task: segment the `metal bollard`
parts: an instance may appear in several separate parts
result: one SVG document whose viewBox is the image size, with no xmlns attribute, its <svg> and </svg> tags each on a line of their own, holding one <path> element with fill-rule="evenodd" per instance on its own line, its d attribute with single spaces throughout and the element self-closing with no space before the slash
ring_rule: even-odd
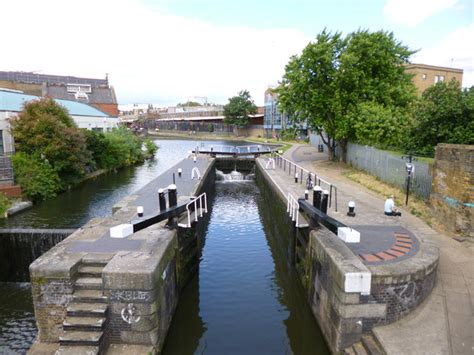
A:
<svg viewBox="0 0 474 355">
<path fill-rule="evenodd" d="M 178 176 L 181 177 L 182 173 L 182 169 L 180 168 L 178 168 Z"/>
<path fill-rule="evenodd" d="M 159 206 L 160 212 L 166 210 L 166 200 L 164 192 L 164 190 L 160 188 L 158 191 L 159 201 Z"/>
<path fill-rule="evenodd" d="M 326 214 L 327 214 L 328 203 L 329 197 L 329 192 L 328 190 L 324 190 L 322 195 L 321 202 L 321 206 L 320 211 Z"/>
<path fill-rule="evenodd" d="M 322 188 L 319 186 L 315 186 L 313 189 L 313 206 L 318 209 L 322 208 L 321 207 L 321 202 Z"/>
<path fill-rule="evenodd" d="M 194 156 L 193 161 L 195 164 L 197 160 L 196 156 Z"/>
<path fill-rule="evenodd" d="M 355 215 L 355 202 L 353 201 L 349 201 L 348 204 L 348 209 L 347 216 L 354 217 L 355 217 L 356 213 Z"/>
<path fill-rule="evenodd" d="M 143 217 L 144 211 L 144 210 L 143 206 L 137 206 L 137 213 L 138 217 Z"/>
<path fill-rule="evenodd" d="M 308 200 L 309 196 L 309 191 L 307 190 L 305 190 L 305 200 Z"/>
<path fill-rule="evenodd" d="M 176 185 L 172 184 L 168 186 L 168 190 L 169 208 L 171 208 L 177 206 L 177 189 Z"/>
<path fill-rule="evenodd" d="M 295 183 L 298 183 L 298 173 L 295 173 Z"/>
</svg>

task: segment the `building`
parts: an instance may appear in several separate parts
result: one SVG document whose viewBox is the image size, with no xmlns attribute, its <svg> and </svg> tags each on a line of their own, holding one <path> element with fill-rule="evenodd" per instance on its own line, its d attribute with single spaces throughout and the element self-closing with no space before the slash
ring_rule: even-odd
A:
<svg viewBox="0 0 474 355">
<path fill-rule="evenodd" d="M 16 116 L 23 110 L 23 107 L 26 102 L 40 99 L 40 96 L 27 95 L 19 91 L 0 88 L 0 154 L 9 153 L 14 152 L 14 143 L 10 131 L 10 120 Z M 69 114 L 78 126 L 80 128 L 98 131 L 106 131 L 110 130 L 118 125 L 119 119 L 104 112 L 90 105 L 70 100 L 55 99 L 56 102 L 68 110 Z"/>
<path fill-rule="evenodd" d="M 109 85 L 108 78 L 102 79 L 81 78 L 70 76 L 47 75 L 25 72 L 14 72 L 0 71 L 0 87 L 21 91 L 25 94 L 52 98 L 57 99 L 77 101 L 91 105 L 111 116 L 117 117 L 119 114 L 117 101 L 114 88 Z"/>
<path fill-rule="evenodd" d="M 266 136 L 269 137 L 274 136 L 287 127 L 288 123 L 288 116 L 280 111 L 278 107 L 278 96 L 275 92 L 274 87 L 270 87 L 265 91 L 264 106 L 264 112 L 263 127 L 265 131 Z"/>
<path fill-rule="evenodd" d="M 439 82 L 458 81 L 462 87 L 463 70 L 459 69 L 421 64 L 406 64 L 405 67 L 406 72 L 414 75 L 412 80 L 417 89 L 419 96 L 429 87 Z"/>
</svg>

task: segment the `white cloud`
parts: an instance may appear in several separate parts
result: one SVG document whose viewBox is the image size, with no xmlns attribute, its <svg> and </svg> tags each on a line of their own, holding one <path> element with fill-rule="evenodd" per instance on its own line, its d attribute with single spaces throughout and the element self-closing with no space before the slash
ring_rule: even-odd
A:
<svg viewBox="0 0 474 355">
<path fill-rule="evenodd" d="M 474 23 L 468 26 L 460 28 L 450 33 L 440 41 L 436 47 L 422 49 L 421 51 L 414 56 L 412 62 L 458 68 L 464 70 L 463 77 L 463 87 L 469 87 L 474 85 L 474 49 L 472 40 L 474 37 Z"/>
<path fill-rule="evenodd" d="M 0 59 L 0 70 L 42 71 L 40 73 L 94 77 L 102 78 L 109 72 L 110 82 L 115 88 L 120 103 L 135 102 L 147 102 L 172 104 L 192 96 L 207 96 L 210 102 L 226 103 L 228 97 L 236 95 L 239 90 L 248 88 L 257 104 L 262 104 L 265 89 L 280 79 L 289 57 L 301 51 L 310 39 L 298 31 L 290 29 L 258 29 L 246 27 L 222 27 L 165 13 L 145 6 L 138 0 L 84 0 L 77 2 L 58 0 L 18 0 L 0 2 L 2 45 L 2 55 Z"/>
<path fill-rule="evenodd" d="M 460 0 L 387 0 L 383 12 L 387 18 L 395 23 L 412 27 L 417 25 L 427 18 L 433 15 L 449 8 L 451 8 Z"/>
</svg>

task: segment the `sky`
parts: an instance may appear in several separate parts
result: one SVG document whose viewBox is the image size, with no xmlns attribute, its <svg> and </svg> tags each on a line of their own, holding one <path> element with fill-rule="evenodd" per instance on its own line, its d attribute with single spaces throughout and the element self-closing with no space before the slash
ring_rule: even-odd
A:
<svg viewBox="0 0 474 355">
<path fill-rule="evenodd" d="M 0 3 L 0 70 L 34 72 L 41 74 L 69 75 L 82 77 L 103 78 L 108 74 L 110 84 L 114 86 L 119 104 L 152 104 L 162 107 L 193 100 L 219 104 L 225 104 L 241 90 L 249 90 L 256 104 L 263 105 L 264 91 L 271 85 L 277 85 L 291 56 L 297 54 L 324 29 L 345 34 L 361 29 L 391 31 L 401 43 L 418 52 L 411 58 L 411 62 L 464 69 L 463 87 L 474 86 L 474 13 L 472 0 L 234 0 L 4 0 Z"/>
</svg>

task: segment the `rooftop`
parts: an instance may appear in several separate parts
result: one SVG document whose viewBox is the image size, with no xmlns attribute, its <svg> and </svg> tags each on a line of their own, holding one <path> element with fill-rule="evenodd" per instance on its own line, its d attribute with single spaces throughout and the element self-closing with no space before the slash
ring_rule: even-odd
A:
<svg viewBox="0 0 474 355">
<path fill-rule="evenodd" d="M 41 99 L 38 96 L 28 95 L 18 92 L 19 91 L 8 90 L 0 88 L 0 111 L 21 112 L 25 103 L 29 101 Z M 53 99 L 59 104 L 68 110 L 69 114 L 75 116 L 109 117 L 109 115 L 89 105 L 69 100 Z"/>
</svg>

